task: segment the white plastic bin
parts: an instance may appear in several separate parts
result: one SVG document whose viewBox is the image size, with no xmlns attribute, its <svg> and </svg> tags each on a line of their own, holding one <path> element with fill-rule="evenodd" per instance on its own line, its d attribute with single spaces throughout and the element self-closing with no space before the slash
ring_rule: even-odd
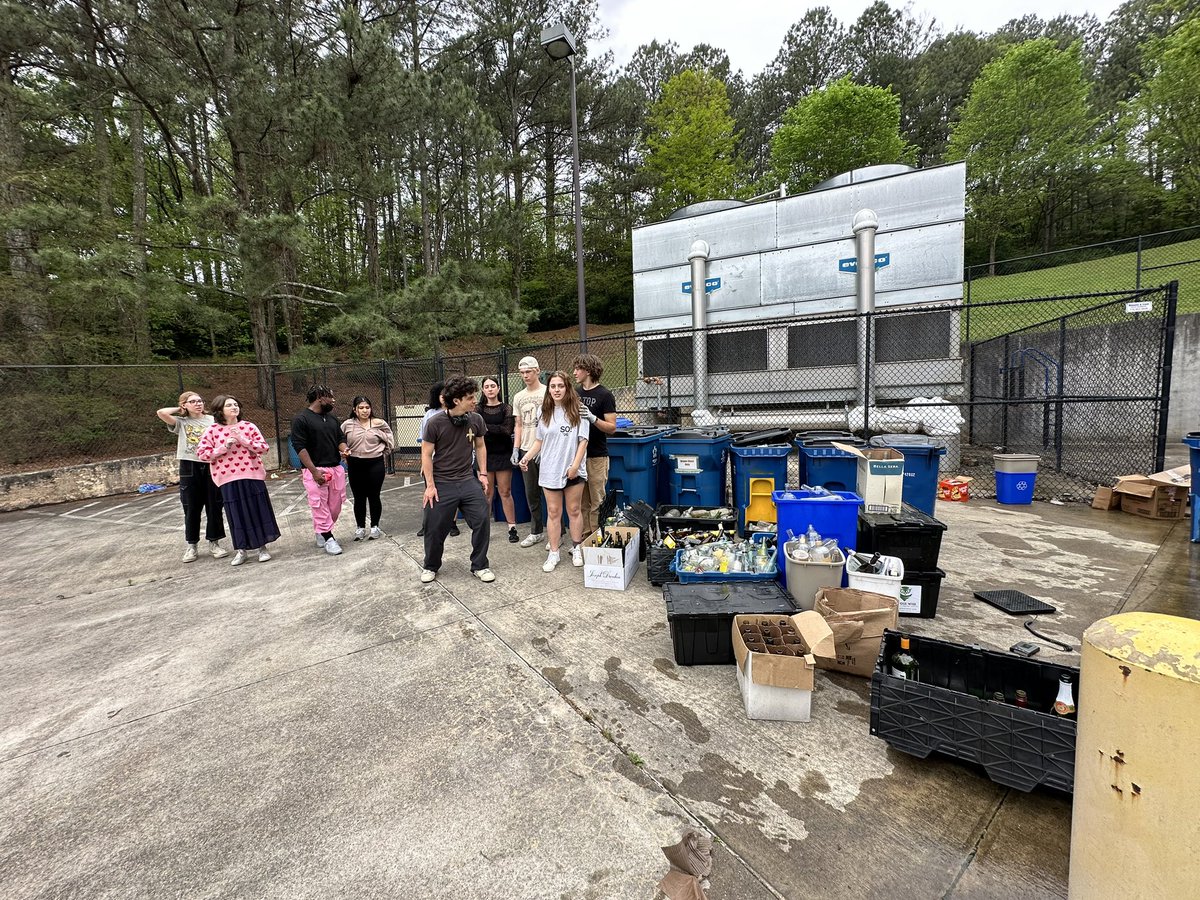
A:
<svg viewBox="0 0 1200 900">
<path fill-rule="evenodd" d="M 904 575 L 904 563 L 899 557 L 881 556 L 880 560 L 884 565 L 884 571 L 896 570 L 898 575 L 872 574 L 859 571 L 860 565 L 857 556 L 851 554 L 846 561 L 846 568 L 848 587 L 886 595 L 899 599 L 901 595 L 901 588 Z"/>
</svg>

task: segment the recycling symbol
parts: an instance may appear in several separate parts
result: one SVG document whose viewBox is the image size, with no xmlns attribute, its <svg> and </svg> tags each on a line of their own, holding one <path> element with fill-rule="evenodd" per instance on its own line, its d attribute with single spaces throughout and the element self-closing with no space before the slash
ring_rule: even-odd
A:
<svg viewBox="0 0 1200 900">
<path fill-rule="evenodd" d="M 1030 487 L 1029 482 L 1022 480 L 1018 482 L 1017 481 L 1016 486 L 1017 490 L 1022 491 L 1027 491 Z"/>
</svg>

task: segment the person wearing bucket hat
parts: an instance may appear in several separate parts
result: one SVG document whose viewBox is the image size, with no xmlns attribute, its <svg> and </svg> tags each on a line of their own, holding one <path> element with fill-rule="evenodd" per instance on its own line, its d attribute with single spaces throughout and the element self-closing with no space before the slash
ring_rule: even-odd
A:
<svg viewBox="0 0 1200 900">
<path fill-rule="evenodd" d="M 525 387 L 512 398 L 512 406 L 515 419 L 512 461 L 515 466 L 531 450 L 537 439 L 537 426 L 546 394 L 546 388 L 540 381 L 540 367 L 537 359 L 530 354 L 519 360 L 518 368 Z M 539 483 L 540 463 L 535 459 L 530 461 L 524 476 L 524 489 L 530 513 L 530 533 L 519 544 L 526 549 L 545 541 L 543 495 Z"/>
</svg>

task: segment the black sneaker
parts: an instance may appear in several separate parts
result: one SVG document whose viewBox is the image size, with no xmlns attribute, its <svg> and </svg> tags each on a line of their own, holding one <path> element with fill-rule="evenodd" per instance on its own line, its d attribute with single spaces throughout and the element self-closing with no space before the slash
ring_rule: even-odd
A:
<svg viewBox="0 0 1200 900">
<path fill-rule="evenodd" d="M 515 526 L 508 529 L 508 539 L 510 543 L 518 543 L 519 539 L 518 533 Z"/>
<path fill-rule="evenodd" d="M 454 526 L 453 524 L 449 533 L 449 536 L 460 536 L 460 531 L 456 523 Z"/>
<path fill-rule="evenodd" d="M 425 530 L 423 526 L 422 528 L 420 528 L 416 534 L 416 536 L 421 537 L 423 537 L 425 533 Z"/>
</svg>

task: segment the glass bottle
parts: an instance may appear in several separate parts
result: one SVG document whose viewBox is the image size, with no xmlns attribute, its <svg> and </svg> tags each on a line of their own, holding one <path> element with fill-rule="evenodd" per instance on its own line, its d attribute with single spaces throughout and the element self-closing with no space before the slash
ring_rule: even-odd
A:
<svg viewBox="0 0 1200 900">
<path fill-rule="evenodd" d="M 1060 676 L 1058 692 L 1053 708 L 1054 712 L 1058 715 L 1067 718 L 1074 716 L 1076 712 L 1076 707 L 1073 695 L 1073 688 L 1070 674 L 1064 673 Z"/>
<path fill-rule="evenodd" d="M 992 693 L 991 700 L 994 702 L 1002 704 L 1006 702 L 1005 696 L 1003 692 L 997 691 Z"/>
<path fill-rule="evenodd" d="M 900 650 L 891 656 L 891 663 L 890 674 L 897 677 L 915 681 L 919 680 L 919 667 L 917 661 L 910 651 L 910 638 L 903 635 L 900 639 Z"/>
<path fill-rule="evenodd" d="M 1029 704 L 1028 701 L 1027 692 L 1023 690 L 1017 690 L 1015 693 L 1014 705 L 1019 708 L 1028 708 Z"/>
</svg>

